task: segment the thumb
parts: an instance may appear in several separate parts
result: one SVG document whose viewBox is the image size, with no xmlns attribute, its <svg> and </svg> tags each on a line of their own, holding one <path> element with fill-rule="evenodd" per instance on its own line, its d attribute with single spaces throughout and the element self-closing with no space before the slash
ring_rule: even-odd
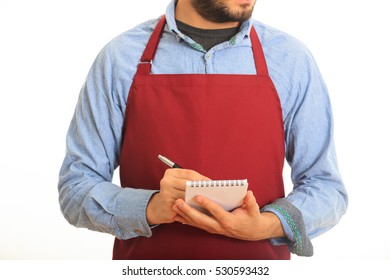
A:
<svg viewBox="0 0 390 280">
<path fill-rule="evenodd" d="M 259 205 L 257 204 L 256 199 L 252 191 L 248 190 L 244 199 L 244 206 L 247 211 L 251 214 L 253 214 L 255 215 L 259 213 L 260 209 L 259 210 Z"/>
</svg>

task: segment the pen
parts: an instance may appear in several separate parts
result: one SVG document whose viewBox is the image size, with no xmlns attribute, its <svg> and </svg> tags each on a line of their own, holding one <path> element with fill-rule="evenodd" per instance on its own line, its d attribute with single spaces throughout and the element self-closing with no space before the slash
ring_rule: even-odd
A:
<svg viewBox="0 0 390 280">
<path fill-rule="evenodd" d="M 158 157 L 159 159 L 170 167 L 173 168 L 182 168 L 181 166 L 173 162 L 167 158 L 161 155 L 158 155 Z"/>
</svg>

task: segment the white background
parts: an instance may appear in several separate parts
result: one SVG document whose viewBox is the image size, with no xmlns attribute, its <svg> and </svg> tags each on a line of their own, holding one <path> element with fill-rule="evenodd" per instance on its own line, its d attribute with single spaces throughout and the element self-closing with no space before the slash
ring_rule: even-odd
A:
<svg viewBox="0 0 390 280">
<path fill-rule="evenodd" d="M 34 0 L 0 0 L 0 233 L 0 259 L 110 259 L 113 240 L 111 236 L 82 229 L 77 229 L 67 223 L 59 211 L 57 188 L 58 173 L 64 154 L 66 132 L 76 104 L 80 88 L 96 55 L 109 40 L 139 23 L 164 13 L 169 0 L 147 0 L 141 1 L 119 0 L 70 0 L 64 1 Z M 350 196 L 350 204 L 347 214 L 336 227 L 326 234 L 313 240 L 315 252 L 314 259 L 390 259 L 388 204 L 390 191 L 389 175 L 389 113 L 389 86 L 390 44 L 388 27 L 390 23 L 386 1 L 334 0 L 321 1 L 305 0 L 258 0 L 254 14 L 255 18 L 292 35 L 305 43 L 314 55 L 330 91 L 335 121 L 335 136 L 340 168 Z"/>
</svg>

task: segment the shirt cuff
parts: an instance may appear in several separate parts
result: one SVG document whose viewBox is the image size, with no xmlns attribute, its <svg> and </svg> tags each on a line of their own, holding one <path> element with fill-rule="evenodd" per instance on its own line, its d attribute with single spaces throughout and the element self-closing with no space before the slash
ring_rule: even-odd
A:
<svg viewBox="0 0 390 280">
<path fill-rule="evenodd" d="M 271 212 L 278 216 L 282 224 L 284 231 L 286 235 L 286 238 L 279 238 L 271 239 L 271 244 L 276 245 L 280 245 L 287 244 L 288 247 L 291 253 L 293 253 L 299 256 L 306 256 L 308 257 L 313 255 L 313 247 L 311 242 L 306 232 L 306 231 L 302 215 L 299 209 L 297 208 L 285 199 L 278 199 L 271 204 L 264 206 L 261 210 L 261 212 Z"/>
<path fill-rule="evenodd" d="M 116 237 L 120 239 L 128 239 L 140 236 L 150 237 L 152 234 L 151 228 L 148 223 L 146 217 L 146 209 L 149 202 L 151 198 L 154 193 L 158 192 L 158 190 L 151 190 L 128 188 L 123 188 L 118 197 L 117 196 L 115 219 L 118 226 L 115 233 Z"/>
</svg>

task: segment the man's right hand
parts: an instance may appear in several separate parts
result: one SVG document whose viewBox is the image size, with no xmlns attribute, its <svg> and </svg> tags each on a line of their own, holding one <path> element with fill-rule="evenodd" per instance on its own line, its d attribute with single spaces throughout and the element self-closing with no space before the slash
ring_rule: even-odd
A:
<svg viewBox="0 0 390 280">
<path fill-rule="evenodd" d="M 176 168 L 166 169 L 164 176 L 160 182 L 160 191 L 152 196 L 147 207 L 146 212 L 146 217 L 149 224 L 151 225 L 167 223 L 171 223 L 175 221 L 175 218 L 177 214 L 172 208 L 178 198 L 184 199 L 185 193 L 185 185 L 187 180 L 209 180 L 209 178 L 204 176 L 193 170 Z"/>
</svg>

